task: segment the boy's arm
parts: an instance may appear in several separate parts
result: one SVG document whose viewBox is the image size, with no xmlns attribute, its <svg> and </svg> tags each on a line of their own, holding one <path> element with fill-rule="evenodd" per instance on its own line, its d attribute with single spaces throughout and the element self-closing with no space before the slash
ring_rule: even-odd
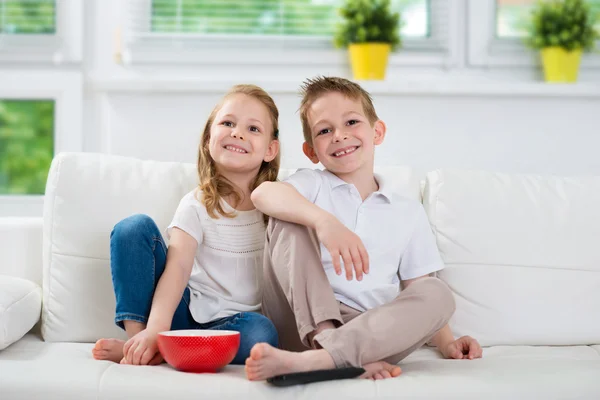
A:
<svg viewBox="0 0 600 400">
<path fill-rule="evenodd" d="M 264 182 L 252 192 L 251 199 L 256 208 L 263 213 L 277 219 L 289 222 L 300 224 L 316 230 L 319 224 L 326 224 L 336 217 L 309 201 L 303 196 L 290 184 L 283 182 Z"/>
<path fill-rule="evenodd" d="M 251 199 L 257 209 L 265 214 L 277 219 L 307 226 L 315 231 L 320 242 L 327 248 L 331 255 L 334 268 L 337 274 L 341 276 L 340 256 L 343 259 L 347 280 L 352 280 L 354 270 L 357 280 L 361 281 L 364 273 L 368 273 L 369 269 L 368 255 L 360 238 L 346 227 L 332 214 L 322 209 L 306 199 L 291 184 L 280 182 L 264 182 L 252 192 Z"/>
</svg>

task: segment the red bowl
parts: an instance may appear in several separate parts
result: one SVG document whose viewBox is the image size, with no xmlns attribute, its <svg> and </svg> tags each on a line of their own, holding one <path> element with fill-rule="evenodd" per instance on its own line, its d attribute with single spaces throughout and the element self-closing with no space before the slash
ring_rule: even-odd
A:
<svg viewBox="0 0 600 400">
<path fill-rule="evenodd" d="M 175 330 L 162 332 L 158 334 L 157 342 L 159 350 L 165 361 L 178 370 L 188 372 L 215 372 L 221 369 L 230 363 L 234 358 L 239 348 L 240 342 L 240 333 L 236 331 L 214 330 Z"/>
</svg>

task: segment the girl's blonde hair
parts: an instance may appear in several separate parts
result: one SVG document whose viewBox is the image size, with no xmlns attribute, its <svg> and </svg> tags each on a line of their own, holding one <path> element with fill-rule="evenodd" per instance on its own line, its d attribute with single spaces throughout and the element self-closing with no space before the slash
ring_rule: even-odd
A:
<svg viewBox="0 0 600 400">
<path fill-rule="evenodd" d="M 204 127 L 199 147 L 197 167 L 199 179 L 199 188 L 202 192 L 201 201 L 211 218 L 218 218 L 218 214 L 230 218 L 235 217 L 235 212 L 225 212 L 221 203 L 222 197 L 232 196 L 235 202 L 234 207 L 242 200 L 239 192 L 235 190 L 234 185 L 227 179 L 218 173 L 215 163 L 209 152 L 210 131 L 216 115 L 228 97 L 237 94 L 243 94 L 255 98 L 268 108 L 272 124 L 271 140 L 278 140 L 278 120 L 279 112 L 273 99 L 261 88 L 255 85 L 241 84 L 232 87 L 212 111 Z M 256 178 L 251 184 L 249 189 L 252 191 L 265 181 L 277 181 L 280 164 L 280 153 L 270 162 L 262 162 Z"/>
</svg>

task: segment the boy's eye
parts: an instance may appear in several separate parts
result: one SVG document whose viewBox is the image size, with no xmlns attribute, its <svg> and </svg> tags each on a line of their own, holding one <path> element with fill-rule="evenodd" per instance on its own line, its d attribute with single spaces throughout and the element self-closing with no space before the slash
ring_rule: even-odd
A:
<svg viewBox="0 0 600 400">
<path fill-rule="evenodd" d="M 260 132 L 259 128 L 255 126 L 250 126 L 250 128 L 249 128 L 251 132 Z"/>
<path fill-rule="evenodd" d="M 349 120 L 347 124 L 350 125 L 354 125 L 358 123 L 360 121 L 356 120 Z"/>
<path fill-rule="evenodd" d="M 222 125 L 229 127 L 233 127 L 233 123 L 230 121 L 224 121 L 223 120 Z"/>
<path fill-rule="evenodd" d="M 326 134 L 330 132 L 331 130 L 328 128 L 324 129 L 323 129 L 318 132 L 318 135 Z"/>
</svg>

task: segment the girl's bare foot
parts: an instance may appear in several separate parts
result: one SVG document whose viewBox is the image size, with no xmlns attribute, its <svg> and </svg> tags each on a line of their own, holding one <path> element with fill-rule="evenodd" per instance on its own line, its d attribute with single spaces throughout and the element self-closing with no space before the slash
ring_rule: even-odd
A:
<svg viewBox="0 0 600 400">
<path fill-rule="evenodd" d="M 96 343 L 92 351 L 93 357 L 97 360 L 106 360 L 116 362 L 118 364 L 123 357 L 123 347 L 125 343 L 123 340 L 115 339 L 99 339 Z"/>
<path fill-rule="evenodd" d="M 359 378 L 377 380 L 391 378 L 399 376 L 401 373 L 401 369 L 398 365 L 393 365 L 383 361 L 366 364 L 362 367 L 367 371 Z"/>
<path fill-rule="evenodd" d="M 250 356 L 246 361 L 245 371 L 249 380 L 265 380 L 271 377 L 282 374 L 324 369 L 331 369 L 335 367 L 333 360 L 329 354 L 324 350 L 309 350 L 302 352 L 289 352 L 275 348 L 266 343 L 259 343 L 254 346 L 251 351 Z"/>
</svg>

